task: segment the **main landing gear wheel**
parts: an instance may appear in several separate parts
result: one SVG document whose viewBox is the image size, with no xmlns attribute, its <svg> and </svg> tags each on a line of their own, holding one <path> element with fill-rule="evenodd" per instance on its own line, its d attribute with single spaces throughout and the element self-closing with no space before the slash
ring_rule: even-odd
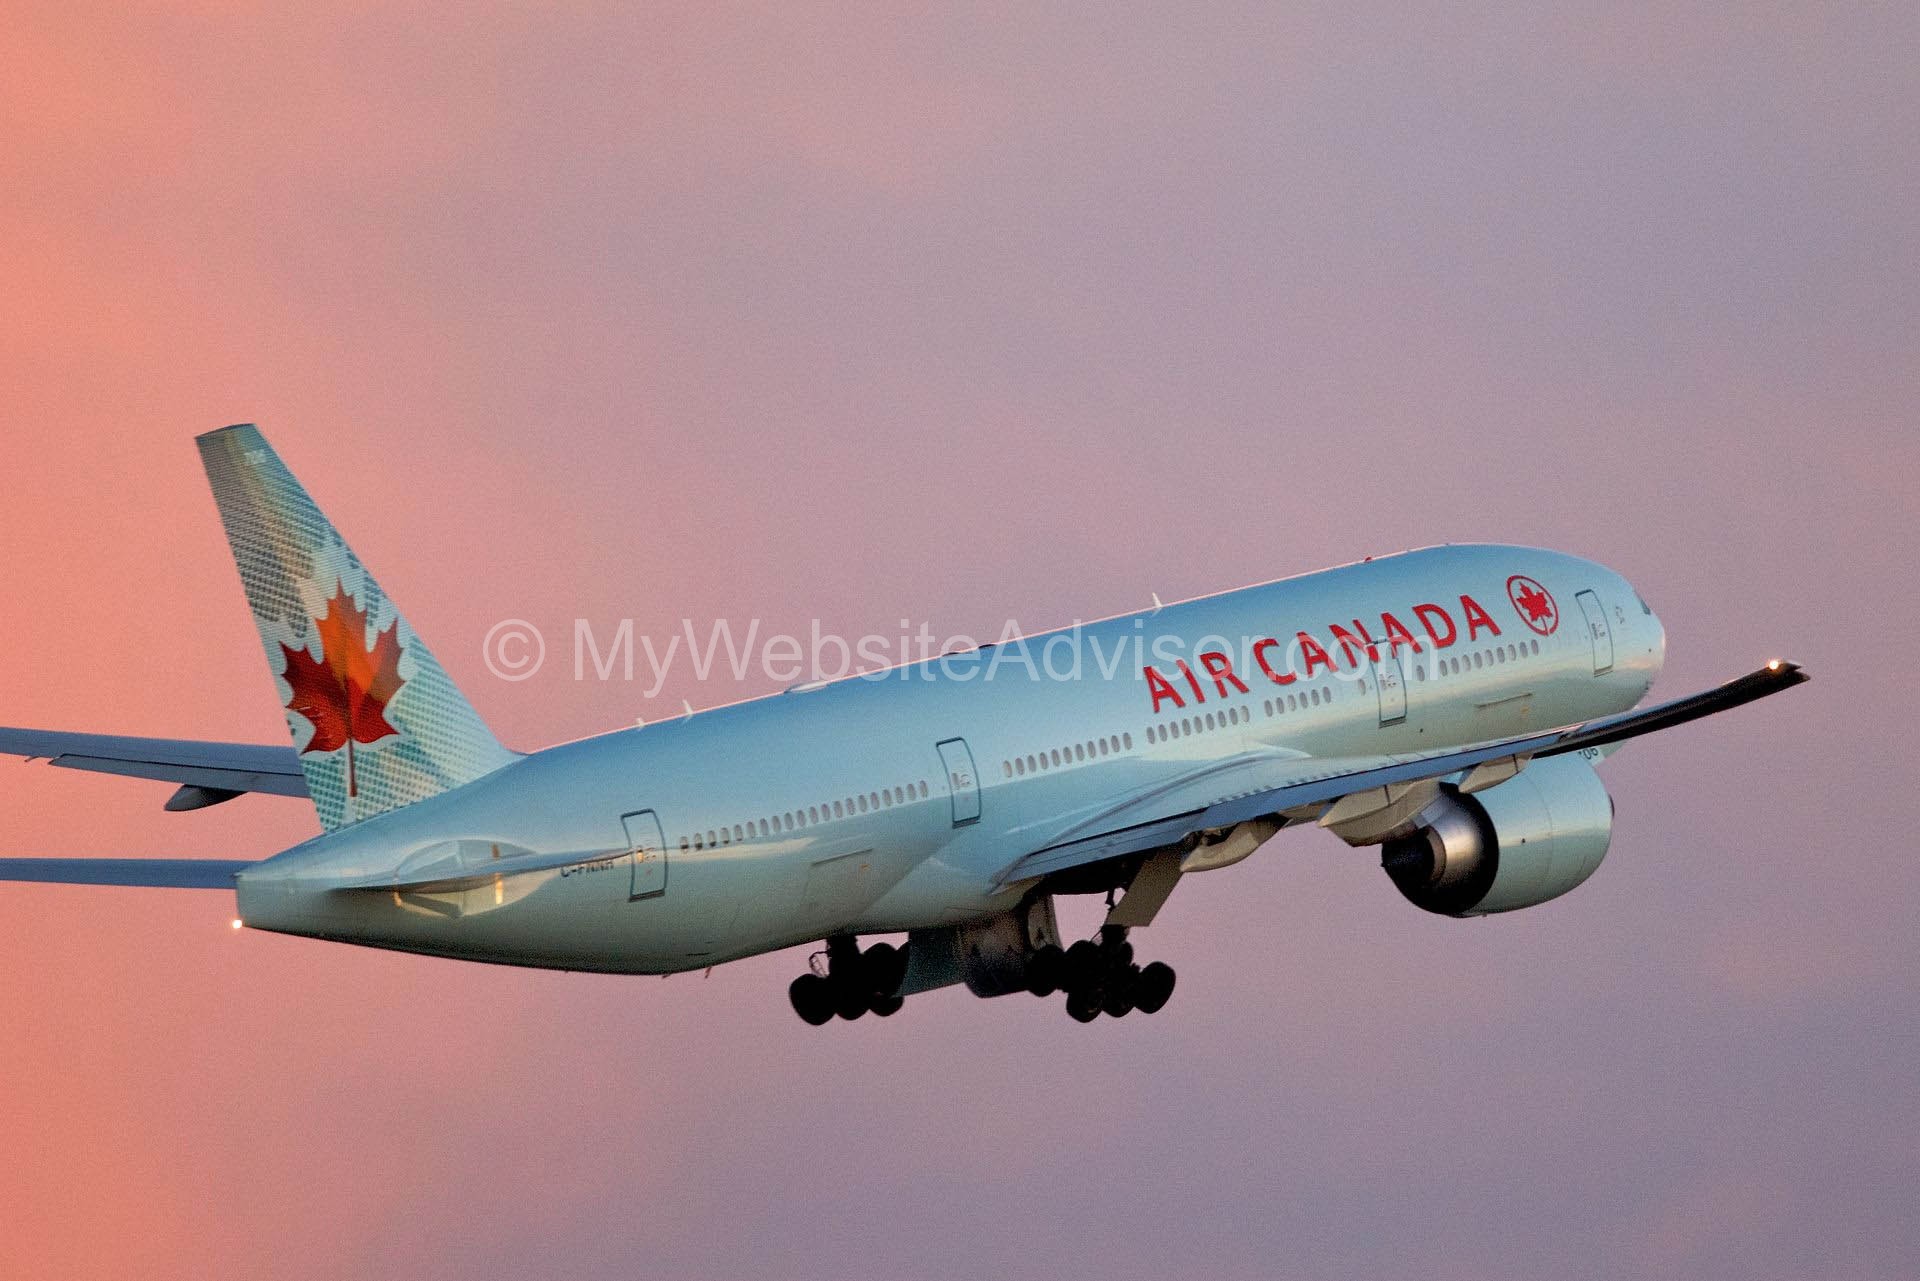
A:
<svg viewBox="0 0 1920 1281">
<path fill-rule="evenodd" d="M 1166 1004 L 1176 985 L 1175 971 L 1163 962 L 1153 962 L 1142 968 L 1135 982 L 1135 1008 L 1146 1014 L 1156 1013 Z"/>
<path fill-rule="evenodd" d="M 809 1025 L 820 1026 L 838 1017 L 849 1022 L 871 1013 L 887 1018 L 901 1010 L 904 1000 L 897 992 L 905 976 L 908 958 L 906 949 L 882 942 L 862 952 L 852 936 L 837 936 L 827 941 L 823 967 L 819 953 L 814 956 L 811 969 L 790 983 L 789 998 L 796 1013 Z"/>
<path fill-rule="evenodd" d="M 797 1014 L 807 1023 L 814 1026 L 822 1026 L 833 1018 L 835 1011 L 833 987 L 826 978 L 810 971 L 794 979 L 789 989 L 790 1000 Z"/>
<path fill-rule="evenodd" d="M 1103 1013 L 1118 1019 L 1135 1010 L 1150 1014 L 1160 1011 L 1170 997 L 1175 985 L 1174 969 L 1162 962 L 1152 962 L 1143 967 L 1134 963 L 1134 951 L 1123 926 L 1103 926 L 1098 940 L 1078 940 L 1062 954 L 1055 948 L 1038 949 L 1029 964 L 1029 990 L 1044 997 L 1059 988 L 1067 992 L 1066 1012 L 1078 1022 L 1089 1023 Z"/>
</svg>

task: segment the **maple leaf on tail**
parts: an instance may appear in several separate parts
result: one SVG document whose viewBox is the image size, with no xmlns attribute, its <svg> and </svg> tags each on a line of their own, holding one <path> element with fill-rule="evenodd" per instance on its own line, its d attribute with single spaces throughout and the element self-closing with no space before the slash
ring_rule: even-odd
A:
<svg viewBox="0 0 1920 1281">
<path fill-rule="evenodd" d="M 281 644 L 287 664 L 282 674 L 293 690 L 286 709 L 299 713 L 313 725 L 314 732 L 301 754 L 333 752 L 344 746 L 348 754 L 348 796 L 358 795 L 353 748 L 355 743 L 370 744 L 399 731 L 384 718 L 387 704 L 404 682 L 397 670 L 400 652 L 397 636 L 398 620 L 375 636 L 370 647 L 367 638 L 368 611 L 357 608 L 339 581 L 323 617 L 314 621 L 321 641 L 322 658 L 315 660 L 307 650 Z"/>
</svg>

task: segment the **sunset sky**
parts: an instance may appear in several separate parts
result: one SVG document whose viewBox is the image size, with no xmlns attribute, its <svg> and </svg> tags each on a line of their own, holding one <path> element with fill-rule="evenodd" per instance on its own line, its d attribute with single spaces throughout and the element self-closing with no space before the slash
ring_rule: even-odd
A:
<svg viewBox="0 0 1920 1281">
<path fill-rule="evenodd" d="M 1182 888 L 1138 946 L 1179 968 L 1180 990 L 1159 1016 L 1073 1025 L 1055 1002 L 930 993 L 892 1019 L 806 1028 L 786 1005 L 803 949 L 663 981 L 494 969 L 231 930 L 228 894 L 0 885 L 0 1277 L 1110 1278 L 1896 1278 L 1920 1274 L 1920 854 L 1913 637 L 1920 629 L 1920 10 L 1910 5 L 972 6 L 102 4 L 13 2 L 0 13 L 0 724 L 279 744 L 286 731 L 191 439 L 223 423 L 257 421 L 506 743 L 524 749 L 776 688 L 767 680 L 575 681 L 568 662 L 514 684 L 489 675 L 480 646 L 498 619 L 528 619 L 564 648 L 576 618 L 664 637 L 686 620 L 800 633 L 1036 629 L 1425 543 L 1485 539 L 1552 546 L 1607 562 L 1636 583 L 1669 629 L 1666 697 L 1790 656 L 1815 680 L 1774 700 L 1631 744 L 1604 768 L 1619 814 L 1607 865 L 1568 899 L 1483 923 L 1430 918 L 1401 901 L 1369 852 L 1309 830 Z M 317 830 L 310 805 L 266 796 L 166 815 L 167 787 L 0 760 L 0 855 L 266 857 Z"/>
</svg>

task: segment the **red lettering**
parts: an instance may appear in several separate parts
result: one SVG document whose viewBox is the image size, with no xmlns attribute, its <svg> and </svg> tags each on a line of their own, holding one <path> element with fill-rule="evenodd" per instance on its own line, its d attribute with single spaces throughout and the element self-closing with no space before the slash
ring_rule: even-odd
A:
<svg viewBox="0 0 1920 1281">
<path fill-rule="evenodd" d="M 1457 631 L 1451 616 L 1441 607 L 1435 604 L 1425 603 L 1413 606 L 1413 611 L 1432 639 L 1436 649 L 1450 646 L 1457 638 Z M 1434 620 L 1436 616 L 1445 629 L 1444 639 L 1436 628 Z"/>
<path fill-rule="evenodd" d="M 1310 634 L 1299 631 L 1297 638 L 1303 656 L 1304 674 L 1307 678 L 1312 679 L 1316 663 L 1323 665 L 1330 671 L 1337 670 L 1328 654 Z"/>
<path fill-rule="evenodd" d="M 1392 653 L 1397 654 L 1398 649 L 1403 643 L 1407 645 L 1415 652 L 1419 652 L 1419 644 L 1412 634 L 1395 616 L 1388 612 L 1383 612 L 1382 616 L 1383 628 Z"/>
<path fill-rule="evenodd" d="M 1196 677 L 1184 660 L 1179 660 L 1177 665 L 1181 673 L 1185 678 L 1193 693 L 1196 703 L 1202 703 L 1206 702 L 1204 693 Z"/>
<path fill-rule="evenodd" d="M 1331 637 L 1340 647 L 1348 663 L 1357 671 L 1361 665 L 1355 655 L 1356 647 L 1362 647 L 1369 659 L 1378 659 L 1377 645 L 1362 623 L 1357 619 L 1352 623 L 1359 632 L 1357 637 L 1339 624 L 1330 625 Z"/>
<path fill-rule="evenodd" d="M 1233 672 L 1230 659 L 1224 652 L 1210 651 L 1198 654 L 1199 661 L 1212 677 L 1220 696 L 1224 698 L 1228 696 L 1226 682 L 1230 681 L 1242 693 L 1249 693 L 1247 685 Z"/>
<path fill-rule="evenodd" d="M 1500 635 L 1500 629 L 1489 614 L 1470 595 L 1462 594 L 1459 599 L 1469 628 L 1469 641 L 1474 640 L 1483 627 L 1489 630 L 1496 636 Z"/>
<path fill-rule="evenodd" d="M 1252 650 L 1254 659 L 1265 675 L 1276 684 L 1283 685 L 1292 683 L 1298 679 L 1297 675 L 1289 671 L 1284 673 L 1276 672 L 1266 659 L 1265 650 L 1280 645 L 1276 638 L 1268 637 L 1256 642 Z"/>
<path fill-rule="evenodd" d="M 1148 666 L 1143 670 L 1153 699 L 1152 711 L 1157 714 L 1161 703 L 1165 699 L 1170 699 L 1176 709 L 1184 707 L 1184 703 L 1177 691 L 1154 667 Z"/>
</svg>

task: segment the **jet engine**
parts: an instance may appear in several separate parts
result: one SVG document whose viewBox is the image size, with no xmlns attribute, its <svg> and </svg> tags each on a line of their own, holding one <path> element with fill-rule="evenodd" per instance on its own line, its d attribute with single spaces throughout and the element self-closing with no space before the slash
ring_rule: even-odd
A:
<svg viewBox="0 0 1920 1281">
<path fill-rule="evenodd" d="M 1406 898 L 1422 909 L 1447 916 L 1468 917 L 1520 909 L 1548 901 L 1577 887 L 1595 871 L 1608 849 L 1614 803 L 1591 765 L 1580 755 L 1572 754 L 1534 762 L 1513 778 L 1471 796 L 1449 788 L 1415 817 L 1413 828 L 1382 843 L 1382 866 Z"/>
</svg>

